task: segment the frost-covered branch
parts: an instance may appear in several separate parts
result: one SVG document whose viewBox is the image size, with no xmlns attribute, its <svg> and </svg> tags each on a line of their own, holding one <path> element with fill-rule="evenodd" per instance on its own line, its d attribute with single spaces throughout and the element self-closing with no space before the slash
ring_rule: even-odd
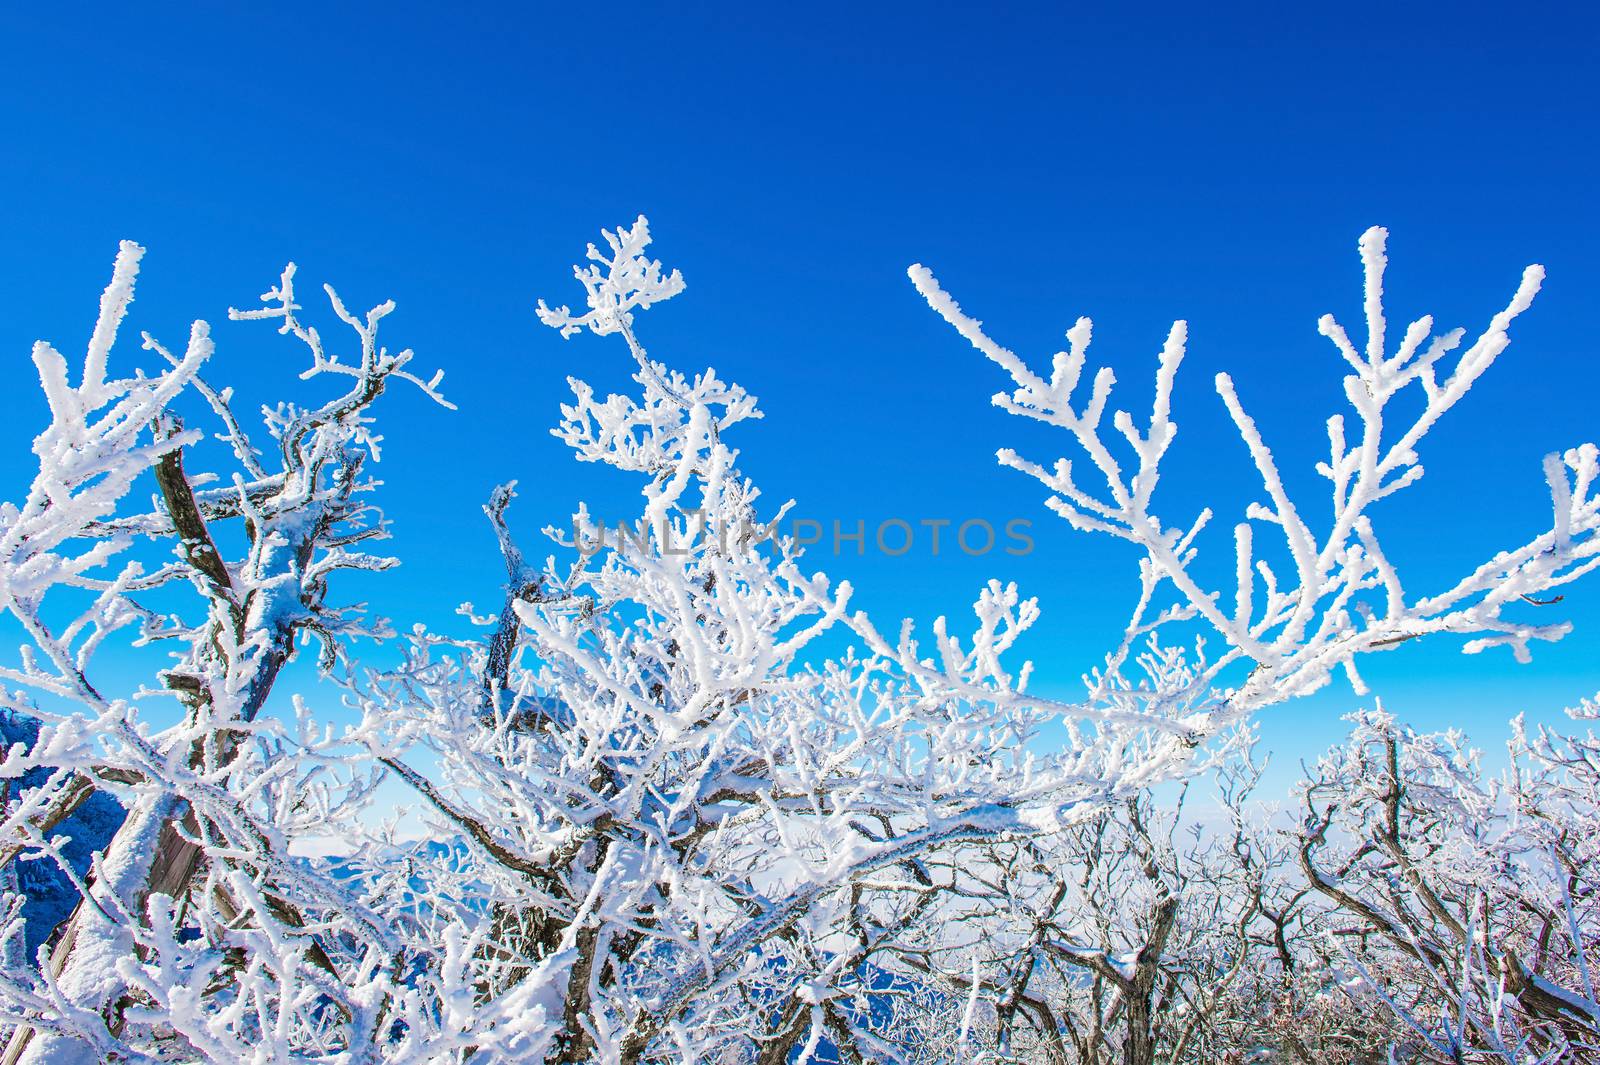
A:
<svg viewBox="0 0 1600 1065">
<path fill-rule="evenodd" d="M 1383 306 L 1386 230 L 1374 227 L 1359 242 L 1365 277 L 1366 345 L 1359 352 L 1330 314 L 1318 324 L 1351 369 L 1343 386 L 1356 426 L 1337 413 L 1327 420 L 1330 454 L 1316 469 L 1331 485 L 1331 505 L 1320 520 L 1308 504 L 1293 499 L 1272 452 L 1227 374 L 1217 375 L 1216 387 L 1260 478 L 1265 501 L 1251 504 L 1234 531 L 1234 583 L 1212 588 L 1196 564 L 1198 535 L 1213 517 L 1210 509 L 1175 523 L 1153 509 L 1153 496 L 1177 428 L 1170 415 L 1175 376 L 1186 350 L 1187 324 L 1177 321 L 1159 353 L 1149 416 L 1139 420 L 1125 410 L 1108 413 L 1115 373 L 1103 365 L 1082 390 L 1092 324 L 1080 317 L 1046 377 L 988 337 L 921 265 L 909 274 L 931 307 L 1012 378 L 1016 390 L 993 397 L 1003 410 L 1064 429 L 1090 463 L 1092 485 L 1069 457 L 1044 466 L 1002 449 L 999 462 L 1030 475 L 1051 490 L 1048 505 L 1079 529 L 1124 539 L 1140 548 L 1143 597 L 1129 630 L 1138 633 L 1174 621 L 1197 618 L 1223 639 L 1225 649 L 1203 672 L 1208 683 L 1239 660 L 1253 667 L 1248 680 L 1228 693 L 1225 710 L 1208 721 L 1213 728 L 1267 704 L 1316 690 L 1341 668 L 1363 693 L 1355 659 L 1431 633 L 1463 636 L 1467 652 L 1504 644 L 1525 660 L 1530 641 L 1560 638 L 1568 626 L 1520 620 L 1516 609 L 1600 566 L 1600 500 L 1595 496 L 1596 450 L 1590 443 L 1546 458 L 1543 468 L 1553 501 L 1550 530 L 1491 559 L 1442 590 L 1422 597 L 1409 592 L 1381 545 L 1374 522 L 1374 505 L 1414 485 L 1423 473 L 1418 451 L 1426 435 L 1484 374 L 1509 344 L 1508 327 L 1531 303 L 1543 278 L 1542 267 L 1529 267 L 1507 307 L 1446 367 L 1446 356 L 1461 346 L 1463 330 L 1435 336 L 1430 316 L 1413 322 L 1390 354 Z M 1279 554 L 1261 548 L 1256 538 L 1263 529 L 1282 539 Z M 1421 410 L 1402 414 L 1392 400 L 1414 394 Z M 1172 603 L 1154 612 L 1153 589 L 1169 587 Z"/>
</svg>

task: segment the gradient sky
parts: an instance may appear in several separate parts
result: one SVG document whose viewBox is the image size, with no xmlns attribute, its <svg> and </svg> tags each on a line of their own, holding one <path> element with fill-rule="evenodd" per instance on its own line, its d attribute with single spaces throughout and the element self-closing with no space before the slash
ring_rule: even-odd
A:
<svg viewBox="0 0 1600 1065">
<path fill-rule="evenodd" d="M 1075 533 L 1043 510 L 1037 486 L 993 465 L 1000 445 L 1052 459 L 1063 444 L 990 408 L 1001 377 L 922 305 L 903 271 L 924 261 L 996 337 L 1043 366 L 1079 313 L 1096 319 L 1095 355 L 1118 368 L 1124 404 L 1147 407 L 1149 370 L 1172 318 L 1188 318 L 1191 342 L 1174 409 L 1182 428 L 1158 499 L 1172 515 L 1219 509 L 1213 556 L 1229 564 L 1228 527 L 1251 496 L 1251 470 L 1210 383 L 1226 368 L 1307 500 L 1326 498 L 1308 466 L 1326 447 L 1320 422 L 1337 407 L 1342 365 L 1314 325 L 1324 311 L 1360 326 L 1359 233 L 1373 223 L 1390 227 L 1389 319 L 1480 329 L 1535 260 L 1550 278 L 1500 364 L 1431 440 L 1425 481 L 1379 520 L 1415 591 L 1426 590 L 1549 522 L 1540 456 L 1600 436 L 1594 320 L 1600 281 L 1594 9 L 1453 5 L 1448 15 L 1385 5 L 1026 7 L 650 7 L 389 5 L 10 7 L 0 17 L 0 356 L 10 368 L 0 435 L 0 496 L 25 491 L 29 440 L 44 424 L 27 351 L 37 336 L 80 351 L 119 237 L 149 246 L 133 323 L 178 344 L 194 316 L 213 321 L 220 349 L 209 375 L 252 401 L 302 396 L 299 354 L 264 326 L 223 322 L 227 305 L 248 305 L 293 257 L 305 288 L 329 279 L 354 306 L 397 299 L 387 336 L 445 374 L 454 414 L 400 393 L 387 400 L 383 476 L 405 576 L 358 589 L 397 622 L 446 620 L 459 601 L 495 602 L 500 566 L 479 506 L 497 481 L 522 479 L 514 521 L 528 539 L 588 498 L 598 513 L 626 517 L 637 485 L 573 463 L 549 434 L 570 373 L 612 390 L 626 383 L 626 352 L 594 337 L 564 342 L 534 319 L 533 300 L 581 300 L 567 269 L 599 229 L 649 214 L 661 256 L 687 276 L 689 292 L 640 320 L 651 353 L 686 371 L 710 365 L 762 397 L 767 420 L 741 430 L 744 465 L 769 494 L 821 520 L 1030 517 L 1037 550 L 1026 556 L 818 557 L 888 626 L 901 614 L 963 616 L 983 579 L 1017 579 L 1046 611 L 1026 649 L 1045 687 L 1063 694 L 1116 638 L 1133 589 L 1131 552 Z M 1411 645 L 1366 668 L 1389 708 L 1425 727 L 1459 724 L 1493 747 L 1513 711 L 1546 718 L 1600 687 L 1600 577 L 1551 607 L 1579 628 L 1520 668 L 1503 652 L 1463 659 L 1447 641 Z M 1314 755 L 1341 732 L 1338 715 L 1362 703 L 1343 688 L 1268 713 L 1263 732 L 1283 764 Z"/>
</svg>

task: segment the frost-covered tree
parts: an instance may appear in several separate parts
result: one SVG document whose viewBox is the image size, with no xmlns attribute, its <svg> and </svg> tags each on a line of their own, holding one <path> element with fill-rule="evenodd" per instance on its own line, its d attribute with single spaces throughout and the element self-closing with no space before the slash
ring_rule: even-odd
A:
<svg viewBox="0 0 1600 1065">
<path fill-rule="evenodd" d="M 33 353 L 53 421 L 33 443 L 40 469 L 23 503 L 4 507 L 0 570 L 5 606 L 31 639 L 5 678 L 20 686 L 7 700 L 45 721 L 32 746 L 13 746 L 3 768 L 12 780 L 45 771 L 47 779 L 9 802 L 3 828 L 6 859 L 25 851 L 60 857 L 54 830 L 96 792 L 110 792 L 126 807 L 126 819 L 78 886 L 80 900 L 34 971 L 7 970 L 2 995 L 15 1024 L 5 1060 L 68 1061 L 143 1043 L 151 1009 L 164 1018 L 150 1038 L 163 1043 L 170 1034 L 219 1059 L 251 1044 L 209 1041 L 189 1029 L 209 1009 L 207 987 L 234 981 L 233 1008 L 257 1007 L 253 1023 L 291 1035 L 315 1013 L 363 1013 L 344 988 L 321 1003 L 335 967 L 307 924 L 310 911 L 346 910 L 349 931 L 382 953 L 394 942 L 384 923 L 329 876 L 311 873 L 288 853 L 291 842 L 340 813 L 330 794 L 357 801 L 366 785 L 319 759 L 308 719 L 285 722 L 260 717 L 281 671 L 307 635 L 320 641 L 323 665 L 331 667 L 350 639 L 383 631 L 326 599 L 330 582 L 341 569 L 386 569 L 395 561 L 362 552 L 362 543 L 385 535 L 363 467 L 379 453 L 367 411 L 391 381 L 409 381 L 437 400 L 436 385 L 409 374 L 410 351 L 391 353 L 377 343 L 378 323 L 393 307 L 386 303 L 358 319 L 328 290 L 335 312 L 358 335 L 359 357 L 343 362 L 297 317 L 292 264 L 263 299 L 267 307 L 233 316 L 276 320 L 311 351 L 306 377 L 349 377 L 349 389 L 310 407 L 283 404 L 263 412 L 272 446 L 258 451 L 229 407 L 230 392 L 209 387 L 199 373 L 214 351 L 207 324 L 196 321 L 182 355 L 146 334 L 143 346 L 165 363 L 158 372 L 112 376 L 111 351 L 132 296 L 143 249 L 124 242 L 78 374 L 48 343 Z M 94 676 L 94 657 L 108 639 L 172 646 L 171 664 L 132 691 L 106 691 Z M 195 469 L 202 433 L 183 425 L 184 401 L 201 400 L 221 424 L 218 470 Z M 226 944 L 232 925 L 247 939 L 279 932 L 293 938 L 268 951 Z M 307 962 L 328 971 L 314 976 L 295 970 Z M 24 934 L 14 906 L 8 934 Z M 154 492 L 143 501 L 130 493 L 137 483 Z"/>
<path fill-rule="evenodd" d="M 639 313 L 682 292 L 683 278 L 646 255 L 651 236 L 642 218 L 578 268 L 587 310 L 539 306 L 540 319 L 563 334 L 614 337 L 636 365 L 635 392 L 603 397 L 578 380 L 554 431 L 576 456 L 637 477 L 641 507 L 631 535 L 605 541 L 584 507 L 538 558 L 509 530 L 509 483 L 485 507 L 508 574 L 502 607 L 461 627 L 416 625 L 397 641 L 399 664 L 357 660 L 360 640 L 393 634 L 329 597 L 340 570 L 390 568 L 364 546 L 385 533 L 367 466 L 380 457 L 372 412 L 390 383 L 440 392 L 376 339 L 390 303 L 358 317 L 327 291 L 360 354 L 342 359 L 304 319 L 289 270 L 248 317 L 274 320 L 309 353 L 312 380 L 349 379 L 347 392 L 263 411 L 270 446 L 254 447 L 224 390 L 201 379 L 213 346 L 202 322 L 181 354 L 145 337 L 154 368 L 111 372 L 113 342 L 131 299 L 140 250 L 125 244 L 81 367 L 40 344 L 34 356 L 53 420 L 35 443 L 40 472 L 21 503 L 0 510 L 0 596 L 28 641 L 5 671 L 7 706 L 42 722 L 35 736 L 7 751 L 0 860 L 56 862 L 80 901 L 30 964 L 23 901 L 8 899 L 0 1003 L 10 1063 L 130 1060 L 471 1062 L 993 1060 L 1001 1030 L 996 975 L 929 964 L 969 924 L 967 876 L 1009 877 L 1006 856 L 1095 832 L 1110 810 L 1137 810 L 1147 789 L 1224 758 L 1257 708 L 1315 689 L 1361 654 L 1441 631 L 1516 650 L 1564 631 L 1515 619 L 1514 608 L 1596 565 L 1593 447 L 1547 460 L 1552 530 L 1425 599 L 1409 596 L 1378 546 L 1369 511 L 1420 476 L 1418 442 L 1497 357 L 1538 283 L 1531 268 L 1514 300 L 1440 378 L 1459 333 L 1427 341 L 1425 318 L 1387 355 L 1380 297 L 1382 231 L 1364 236 L 1369 343 L 1360 355 L 1330 318 L 1323 326 L 1354 370 L 1345 387 L 1360 429 L 1349 447 L 1343 418 L 1330 419 L 1332 513 L 1322 524 L 1290 501 L 1267 448 L 1224 377 L 1218 381 L 1268 495 L 1238 528 L 1231 608 L 1191 567 L 1206 515 L 1175 528 L 1151 509 L 1159 464 L 1175 436 L 1169 402 L 1184 344 L 1181 322 L 1162 351 L 1149 423 L 1111 415 L 1137 472 L 1101 433 L 1113 376 L 1104 368 L 1077 400 L 1090 327 L 1080 320 L 1047 380 L 986 338 L 919 267 L 912 275 L 935 307 L 1016 381 L 1002 406 L 1064 428 L 1106 481 L 1104 494 L 1078 488 L 1065 458 L 1049 470 L 1003 454 L 1053 489 L 1051 505 L 1081 529 L 1119 536 L 1139 549 L 1139 598 L 1129 625 L 1076 703 L 1037 697 L 1011 649 L 1039 612 L 1013 585 L 982 587 L 968 635 L 946 622 L 884 630 L 850 605 L 849 585 L 803 569 L 802 549 L 740 467 L 729 438 L 759 413 L 755 399 L 711 370 L 688 375 L 647 355 L 637 331 Z M 112 796 L 127 816 L 84 875 L 61 834 L 89 795 Z M 1149 856 L 1132 862 L 1153 911 L 1142 945 L 1159 973 L 1170 862 L 1146 827 Z M 412 788 L 427 815 L 423 839 L 403 839 L 372 796 L 386 777 Z M 113 687 L 108 644 L 172 648 L 170 663 L 133 688 Z M 283 692 L 284 668 L 310 640 L 327 683 Z M 1390 398 L 1411 387 L 1424 410 L 1390 439 L 1382 421 Z M 1162 639 L 1168 624 L 1197 624 L 1223 645 L 1215 657 Z M 1253 550 L 1253 524 L 1279 530 L 1292 579 Z M 204 416 L 221 426 L 213 440 L 191 428 Z"/>
</svg>

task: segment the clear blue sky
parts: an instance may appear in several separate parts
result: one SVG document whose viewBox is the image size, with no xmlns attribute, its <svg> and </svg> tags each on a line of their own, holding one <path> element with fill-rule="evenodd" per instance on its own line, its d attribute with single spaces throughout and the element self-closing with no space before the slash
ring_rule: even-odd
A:
<svg viewBox="0 0 1600 1065">
<path fill-rule="evenodd" d="M 998 445 L 1054 456 L 1057 442 L 989 408 L 999 377 L 924 307 L 903 272 L 922 260 L 1005 342 L 1043 362 L 1080 312 L 1096 318 L 1096 352 L 1119 368 L 1129 404 L 1147 403 L 1146 374 L 1172 317 L 1192 323 L 1176 409 L 1182 430 L 1163 490 L 1175 515 L 1211 501 L 1231 518 L 1247 500 L 1249 468 L 1209 382 L 1227 368 L 1286 464 L 1304 470 L 1325 445 L 1319 422 L 1338 400 L 1339 363 L 1314 326 L 1323 311 L 1360 323 L 1358 233 L 1373 223 L 1391 228 L 1390 318 L 1479 327 L 1509 296 L 1525 263 L 1544 262 L 1550 280 L 1495 373 L 1433 439 L 1425 483 L 1382 525 L 1419 589 L 1540 528 L 1548 518 L 1540 455 L 1597 436 L 1594 319 L 1600 272 L 1596 185 L 1596 17 L 1591 8 L 1358 5 L 1015 7 L 998 16 L 967 6 L 700 8 L 572 4 L 559 8 L 426 5 L 11 7 L 0 18 L 0 351 L 10 367 L 0 450 L 6 498 L 24 490 L 28 441 L 43 423 L 27 353 L 36 336 L 79 349 L 119 237 L 149 246 L 135 323 L 177 343 L 196 315 L 216 322 L 220 351 L 211 373 L 252 401 L 296 395 L 297 356 L 265 327 L 221 322 L 297 259 L 305 282 L 333 281 L 352 305 L 397 299 L 389 337 L 445 371 L 455 415 L 397 393 L 389 404 L 384 478 L 405 578 L 359 589 L 398 621 L 443 619 L 461 599 L 494 602 L 499 563 L 478 507 L 496 481 L 521 477 L 520 528 L 564 520 L 581 497 L 621 517 L 634 487 L 576 465 L 547 433 L 570 372 L 619 388 L 627 369 L 619 349 L 594 339 L 564 343 L 534 321 L 534 298 L 575 299 L 567 267 L 599 227 L 650 215 L 662 257 L 685 272 L 690 291 L 641 323 L 652 352 L 685 370 L 710 364 L 762 397 L 769 418 L 741 435 L 746 465 L 771 495 L 821 519 L 1034 518 L 1034 555 L 823 559 L 881 615 L 963 613 L 983 578 L 1018 579 L 1046 608 L 1027 650 L 1059 692 L 1115 638 L 1131 592 L 1132 557 L 1053 521 L 1031 482 L 993 467 Z M 1520 669 L 1504 653 L 1463 659 L 1445 645 L 1409 647 L 1368 670 L 1394 710 L 1424 725 L 1461 724 L 1492 745 L 1510 711 L 1549 713 L 1600 687 L 1600 581 L 1556 606 L 1579 630 Z M 1357 700 L 1342 690 L 1271 714 L 1265 732 L 1284 760 L 1314 754 Z"/>
</svg>

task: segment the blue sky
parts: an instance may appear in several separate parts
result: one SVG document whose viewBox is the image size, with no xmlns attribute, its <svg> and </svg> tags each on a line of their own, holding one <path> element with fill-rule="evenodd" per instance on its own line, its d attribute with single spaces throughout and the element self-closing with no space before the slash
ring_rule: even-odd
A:
<svg viewBox="0 0 1600 1065">
<path fill-rule="evenodd" d="M 627 374 L 623 352 L 593 338 L 564 343 L 534 320 L 533 301 L 578 299 L 567 268 L 600 227 L 650 215 L 661 255 L 687 275 L 689 292 L 641 320 L 652 353 L 685 370 L 710 365 L 762 397 L 768 418 L 740 436 L 745 465 L 771 496 L 822 520 L 1032 518 L 1034 554 L 822 558 L 881 617 L 961 615 L 988 576 L 1019 580 L 1046 612 L 1027 648 L 1045 685 L 1065 693 L 1117 634 L 1132 590 L 1132 556 L 1051 519 L 1031 481 L 993 467 L 999 445 L 1053 458 L 1060 443 L 989 408 L 999 375 L 932 315 L 904 279 L 908 262 L 926 262 L 1000 340 L 1043 363 L 1079 313 L 1096 319 L 1095 353 L 1118 368 L 1128 405 L 1145 405 L 1148 369 L 1173 317 L 1192 323 L 1175 412 L 1182 429 L 1162 491 L 1174 515 L 1211 503 L 1230 519 L 1249 500 L 1249 467 L 1209 382 L 1226 368 L 1286 465 L 1304 471 L 1325 445 L 1320 422 L 1339 400 L 1340 363 L 1314 326 L 1323 311 L 1360 323 L 1359 233 L 1373 223 L 1390 227 L 1389 316 L 1480 328 L 1536 260 L 1550 277 L 1500 365 L 1432 440 L 1426 480 L 1380 526 L 1421 589 L 1528 535 L 1548 519 L 1540 455 L 1599 436 L 1593 315 L 1600 274 L 1594 190 L 1597 16 L 1574 5 L 1519 10 L 1456 4 L 1448 15 L 1392 5 L 1088 8 L 1017 6 L 1000 15 L 969 7 L 477 7 L 403 5 L 11 8 L 0 31 L 0 354 L 12 368 L 0 438 L 3 496 L 24 490 L 28 441 L 44 422 L 26 354 L 36 336 L 79 349 L 119 237 L 149 246 L 134 323 L 176 343 L 196 316 L 216 322 L 220 352 L 210 373 L 252 401 L 296 396 L 297 354 L 263 326 L 221 322 L 298 260 L 303 282 L 332 281 L 352 305 L 398 300 L 388 336 L 445 373 L 453 414 L 397 393 L 389 404 L 383 472 L 405 578 L 358 590 L 397 621 L 442 619 L 460 600 L 495 601 L 498 564 L 479 506 L 495 482 L 521 477 L 520 529 L 563 521 L 580 498 L 621 518 L 636 486 L 576 465 L 547 433 L 572 372 L 617 389 Z M 1510 712 L 1548 715 L 1600 686 L 1600 581 L 1556 606 L 1579 630 L 1520 669 L 1503 653 L 1463 659 L 1442 641 L 1385 656 L 1367 672 L 1392 709 L 1422 725 L 1461 724 L 1494 745 Z M 1269 713 L 1263 730 L 1282 761 L 1308 757 L 1334 738 L 1356 698 L 1341 690 Z"/>
</svg>

